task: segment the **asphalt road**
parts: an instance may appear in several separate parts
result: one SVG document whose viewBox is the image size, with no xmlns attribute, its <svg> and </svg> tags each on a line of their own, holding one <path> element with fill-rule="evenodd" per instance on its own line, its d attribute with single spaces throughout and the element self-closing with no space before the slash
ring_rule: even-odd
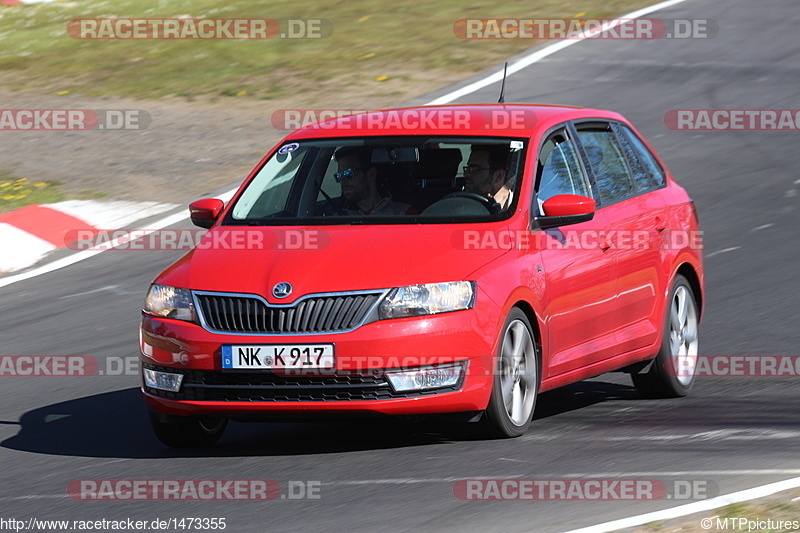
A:
<svg viewBox="0 0 800 533">
<path fill-rule="evenodd" d="M 178 253 L 111 251 L 75 265 L 0 289 L 0 353 L 7 355 L 86 355 L 98 358 L 103 375 L 66 378 L 0 377 L 0 517 L 83 520 L 226 517 L 229 531 L 518 531 L 559 532 L 676 505 L 674 500 L 627 503 L 588 501 L 552 502 L 482 502 L 458 500 L 452 492 L 455 480 L 481 477 L 538 479 L 606 477 L 704 481 L 710 492 L 726 493 L 800 475 L 800 399 L 796 378 L 707 378 L 698 382 L 690 397 L 677 400 L 641 400 L 623 375 L 607 375 L 540 396 L 533 428 L 523 439 L 479 441 L 455 428 L 429 423 L 232 424 L 216 449 L 193 452 L 172 451 L 162 446 L 150 432 L 135 375 L 118 374 L 119 363 L 136 355 L 139 310 L 148 284 Z M 797 354 L 800 336 L 797 324 L 800 178 L 797 132 L 684 132 L 667 130 L 662 119 L 669 109 L 800 109 L 800 43 L 794 35 L 800 16 L 795 0 L 692 0 L 650 16 L 713 19 L 720 27 L 713 39 L 584 42 L 571 47 L 509 78 L 506 101 L 556 103 L 607 108 L 623 113 L 644 132 L 697 203 L 705 232 L 708 305 L 701 331 L 701 351 L 706 354 Z M 278 499 L 268 502 L 89 502 L 70 499 L 66 489 L 72 479 L 273 479 L 286 495 L 290 481 L 319 481 L 319 499 Z M 487 87 L 463 99 L 470 102 L 497 101 L 498 86 Z"/>
</svg>

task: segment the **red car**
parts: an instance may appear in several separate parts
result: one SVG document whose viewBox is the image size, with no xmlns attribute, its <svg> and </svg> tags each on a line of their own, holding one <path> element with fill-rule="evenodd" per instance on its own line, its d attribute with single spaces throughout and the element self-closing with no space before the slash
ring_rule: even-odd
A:
<svg viewBox="0 0 800 533">
<path fill-rule="evenodd" d="M 370 414 L 397 415 L 449 413 L 477 423 L 496 436 L 520 436 L 531 424 L 537 393 L 612 371 L 628 372 L 641 396 L 654 397 L 686 396 L 693 383 L 704 285 L 700 235 L 694 204 L 657 155 L 623 116 L 612 112 L 568 107 L 494 104 L 395 109 L 342 117 L 311 125 L 290 134 L 267 154 L 227 205 L 217 199 L 198 200 L 189 207 L 194 224 L 210 229 L 198 246 L 155 278 L 147 296 L 141 326 L 143 388 L 156 436 L 170 447 L 212 445 L 221 435 L 228 421 Z"/>
</svg>

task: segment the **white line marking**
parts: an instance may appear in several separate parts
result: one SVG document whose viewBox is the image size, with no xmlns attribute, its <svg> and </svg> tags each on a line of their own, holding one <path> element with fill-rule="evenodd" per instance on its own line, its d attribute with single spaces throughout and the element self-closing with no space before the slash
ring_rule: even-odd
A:
<svg viewBox="0 0 800 533">
<path fill-rule="evenodd" d="M 723 470 L 701 471 L 697 470 L 668 472 L 611 472 L 568 474 L 564 475 L 554 474 L 549 474 L 541 476 L 536 476 L 536 479 L 580 479 L 650 477 L 661 479 L 665 478 L 678 477 L 758 475 L 800 475 L 800 469 L 765 469 L 763 470 Z M 511 479 L 528 479 L 532 476 L 518 474 L 510 475 L 499 474 L 491 476 L 465 476 L 441 478 L 396 478 L 334 481 L 322 483 L 328 485 L 345 485 L 352 486 L 375 485 L 396 485 L 419 484 L 454 483 L 465 479 L 486 480 Z"/>
<path fill-rule="evenodd" d="M 356 480 L 334 481 L 322 483 L 328 485 L 350 485 L 354 486 L 367 485 L 398 485 L 415 484 L 438 483 L 454 483 L 466 479 L 486 480 L 501 479 L 518 479 L 522 477 L 521 475 L 512 475 L 510 476 L 487 476 L 465 477 L 431 478 L 397 478 L 365 480 Z"/>
<path fill-rule="evenodd" d="M 728 252 L 737 250 L 741 248 L 741 246 L 735 246 L 737 247 L 732 247 L 720 250 L 706 255 L 705 257 L 707 258 L 712 257 L 719 254 L 726 253 Z"/>
<path fill-rule="evenodd" d="M 0 499 L 0 501 L 25 500 L 40 499 L 60 499 L 69 498 L 68 494 L 64 494 L 62 495 L 30 495 L 14 497 L 4 498 Z"/>
<path fill-rule="evenodd" d="M 122 289 L 117 285 L 111 285 L 109 286 L 105 286 L 98 289 L 71 294 L 68 294 L 58 298 L 61 299 L 66 299 L 85 295 L 99 292 L 108 291 L 119 295 L 138 294 L 138 292 L 128 291 Z"/>
<path fill-rule="evenodd" d="M 583 478 L 614 478 L 637 477 L 672 477 L 695 476 L 712 476 L 769 475 L 783 475 L 800 476 L 800 469 L 752 469 L 744 470 L 712 470 L 666 471 L 616 472 L 582 473 L 578 474 L 569 474 L 558 476 L 549 476 L 547 477 L 560 479 Z"/>
<path fill-rule="evenodd" d="M 216 197 L 220 199 L 224 202 L 226 203 L 230 201 L 238 189 L 238 187 L 233 189 L 216 196 Z"/>
<path fill-rule="evenodd" d="M 652 522 L 668 520 L 696 513 L 708 511 L 729 505 L 767 496 L 780 492 L 800 487 L 800 476 L 790 479 L 736 492 L 729 494 L 668 509 L 612 521 L 566 532 L 567 533 L 603 533 L 638 526 Z"/>
<path fill-rule="evenodd" d="M 753 233 L 774 226 L 774 223 L 769 223 L 753 228 L 747 232 L 749 233 Z"/>
<path fill-rule="evenodd" d="M 628 441 L 633 440 L 656 441 L 681 440 L 713 440 L 717 441 L 728 440 L 753 440 L 798 438 L 800 435 L 800 431 L 782 430 L 748 429 L 741 429 L 732 428 L 689 434 L 654 435 L 607 437 L 592 440 L 615 441 Z"/>
<path fill-rule="evenodd" d="M 544 479 L 618 478 L 641 477 L 667 478 L 671 477 L 706 476 L 770 475 L 800 475 L 800 469 L 764 469 L 760 470 L 716 470 L 702 471 L 698 470 L 663 472 L 656 471 L 650 472 L 612 472 L 565 474 L 549 474 L 536 477 Z M 510 475 L 499 474 L 491 476 L 465 476 L 441 478 L 393 478 L 381 479 L 349 480 L 325 482 L 325 484 L 336 485 L 388 485 L 395 484 L 399 485 L 412 484 L 441 483 L 452 483 L 466 479 L 486 480 L 531 478 L 530 476 L 518 474 Z M 501 458 L 499 460 L 518 461 L 506 458 Z"/>
<path fill-rule="evenodd" d="M 584 37 L 571 40 L 560 41 L 528 55 L 508 67 L 509 76 L 559 51 L 592 37 L 594 35 L 623 23 L 625 19 L 631 19 L 638 18 L 656 11 L 680 4 L 687 0 L 669 0 L 633 12 L 615 19 L 608 26 L 600 27 L 595 31 L 587 33 Z M 503 70 L 499 71 L 469 85 L 451 92 L 424 105 L 438 105 L 445 104 L 474 92 L 489 85 L 502 81 Z"/>
</svg>

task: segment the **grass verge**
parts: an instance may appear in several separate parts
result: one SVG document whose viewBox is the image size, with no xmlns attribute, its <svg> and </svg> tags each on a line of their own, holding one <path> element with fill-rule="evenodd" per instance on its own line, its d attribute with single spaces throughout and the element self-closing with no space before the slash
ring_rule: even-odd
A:
<svg viewBox="0 0 800 533">
<path fill-rule="evenodd" d="M 460 18 L 532 18 L 611 17 L 650 4 L 655 0 L 510 0 L 500 3 L 484 0 L 439 0 L 436 4 L 404 0 L 387 3 L 381 0 L 328 1 L 324 0 L 254 0 L 239 3 L 222 0 L 71 0 L 0 8 L 0 69 L 5 87 L 54 93 L 155 98 L 170 96 L 207 99 L 226 96 L 265 99 L 316 93 L 322 86 L 331 91 L 346 91 L 356 83 L 384 96 L 422 78 L 442 78 L 442 85 L 478 72 L 538 43 L 530 40 L 465 40 L 455 37 L 453 23 Z M 67 34 L 68 21 L 84 18 L 170 18 L 182 16 L 218 18 L 326 19 L 333 28 L 331 37 L 320 39 L 230 40 L 77 40 Z"/>
<path fill-rule="evenodd" d="M 0 171 L 0 214 L 31 205 L 53 203 L 71 199 L 90 199 L 105 198 L 106 194 L 91 190 L 85 190 L 74 196 L 69 196 L 61 190 L 62 183 L 55 181 L 32 181 L 25 178 L 17 178 L 7 172 Z"/>
<path fill-rule="evenodd" d="M 64 200 L 65 196 L 59 189 L 60 183 L 51 181 L 43 181 L 39 182 L 31 181 L 25 178 L 16 178 L 5 172 L 0 172 L 0 214 L 30 205 L 56 202 Z"/>
<path fill-rule="evenodd" d="M 636 529 L 634 533 L 718 533 L 734 531 L 745 532 L 782 533 L 797 532 L 800 528 L 796 527 L 800 524 L 800 492 L 795 490 L 771 496 L 757 501 L 732 504 L 712 512 L 704 517 L 695 518 L 681 522 L 673 520 L 666 524 L 662 522 L 648 524 Z"/>
</svg>

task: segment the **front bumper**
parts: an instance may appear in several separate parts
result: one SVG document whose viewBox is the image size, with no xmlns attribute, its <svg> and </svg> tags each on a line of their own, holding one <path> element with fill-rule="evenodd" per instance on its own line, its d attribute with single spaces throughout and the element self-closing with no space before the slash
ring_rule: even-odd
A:
<svg viewBox="0 0 800 533">
<path fill-rule="evenodd" d="M 183 374 L 181 389 L 175 393 L 142 386 L 149 408 L 159 413 L 175 415 L 219 414 L 230 415 L 341 413 L 373 413 L 400 415 L 468 412 L 484 410 L 488 403 L 493 381 L 493 357 L 500 319 L 499 310 L 486 298 L 483 305 L 469 310 L 430 316 L 388 320 L 369 323 L 347 333 L 285 336 L 273 335 L 229 335 L 209 332 L 196 324 L 142 314 L 141 343 L 143 368 Z M 221 369 L 221 346 L 227 344 L 287 344 L 333 343 L 335 347 L 335 369 L 309 373 L 284 373 L 277 371 Z M 395 392 L 384 375 L 386 369 L 411 368 L 461 361 L 466 368 L 460 381 L 453 387 L 421 391 Z"/>
</svg>

